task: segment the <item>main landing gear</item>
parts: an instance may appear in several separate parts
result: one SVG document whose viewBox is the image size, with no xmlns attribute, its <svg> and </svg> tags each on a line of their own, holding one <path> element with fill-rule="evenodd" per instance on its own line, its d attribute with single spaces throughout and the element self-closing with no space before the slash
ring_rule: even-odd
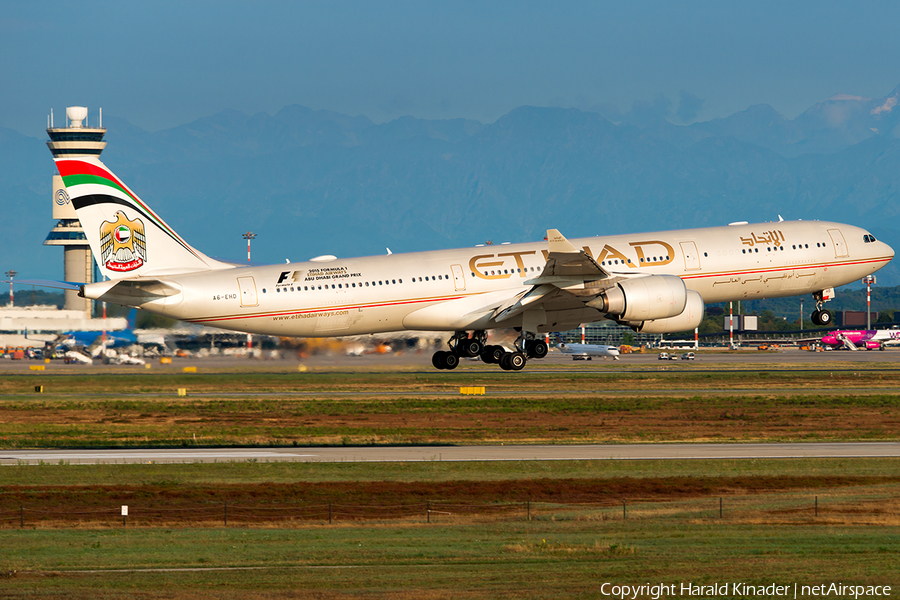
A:
<svg viewBox="0 0 900 600">
<path fill-rule="evenodd" d="M 537 359 L 544 358 L 548 352 L 548 345 L 542 340 L 536 339 L 534 334 L 527 333 L 521 334 L 515 343 L 515 350 L 511 352 L 507 351 L 503 346 L 495 345 L 486 345 L 487 337 L 485 331 L 474 331 L 471 338 L 465 330 L 455 333 L 448 343 L 451 351 L 437 351 L 432 358 L 432 364 L 438 369 L 452 370 L 458 366 L 461 357 L 480 357 L 482 361 L 488 364 L 497 364 L 504 370 L 512 370 L 517 371 L 523 369 L 529 358 Z"/>
<path fill-rule="evenodd" d="M 816 310 L 812 313 L 810 318 L 813 324 L 820 326 L 826 326 L 830 324 L 832 320 L 832 314 L 823 308 L 824 302 L 830 300 L 834 295 L 833 289 L 830 289 L 819 292 L 812 293 L 816 303 Z"/>
</svg>

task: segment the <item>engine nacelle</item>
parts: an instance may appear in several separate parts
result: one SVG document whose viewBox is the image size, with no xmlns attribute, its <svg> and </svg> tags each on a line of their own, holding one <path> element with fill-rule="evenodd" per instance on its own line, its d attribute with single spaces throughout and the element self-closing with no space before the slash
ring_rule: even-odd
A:
<svg viewBox="0 0 900 600">
<path fill-rule="evenodd" d="M 673 275 L 655 275 L 622 280 L 613 287 L 606 289 L 595 299 L 585 304 L 607 314 L 616 316 L 618 321 L 639 322 L 679 316 L 684 312 L 687 300 L 687 290 L 681 278 Z"/>
<path fill-rule="evenodd" d="M 682 313 L 676 316 L 640 322 L 630 321 L 626 323 L 636 331 L 644 333 L 666 333 L 688 331 L 698 327 L 704 317 L 704 303 L 700 294 L 692 290 L 687 290 L 686 304 Z"/>
</svg>

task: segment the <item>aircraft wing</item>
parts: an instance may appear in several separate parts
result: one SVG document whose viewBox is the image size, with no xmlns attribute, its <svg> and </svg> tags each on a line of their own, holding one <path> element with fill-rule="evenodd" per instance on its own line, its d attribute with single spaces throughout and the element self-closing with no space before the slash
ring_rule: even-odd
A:
<svg viewBox="0 0 900 600">
<path fill-rule="evenodd" d="M 535 285 L 505 302 L 496 308 L 492 317 L 497 322 L 501 322 L 510 318 L 520 313 L 525 310 L 530 306 L 540 306 L 542 301 L 549 295 L 555 294 L 558 290 L 555 286 L 546 284 Z"/>
<path fill-rule="evenodd" d="M 609 277 L 609 273 L 604 269 L 590 256 L 584 250 L 579 250 L 573 245 L 556 229 L 547 230 L 549 251 L 547 261 L 540 278 L 559 277 L 563 278 L 570 277 L 577 279 L 588 277 L 595 279 L 605 278 Z"/>
<path fill-rule="evenodd" d="M 549 229 L 547 235 L 549 249 L 545 265 L 540 275 L 536 278 L 526 281 L 531 287 L 503 303 L 495 309 L 492 317 L 495 322 L 502 322 L 529 309 L 560 310 L 583 309 L 584 303 L 615 282 L 615 278 L 584 251 L 578 249 L 556 229 Z"/>
</svg>

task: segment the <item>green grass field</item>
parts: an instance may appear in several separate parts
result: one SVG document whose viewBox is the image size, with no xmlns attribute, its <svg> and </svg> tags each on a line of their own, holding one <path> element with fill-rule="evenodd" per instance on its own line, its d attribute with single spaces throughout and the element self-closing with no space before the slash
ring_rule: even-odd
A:
<svg viewBox="0 0 900 600">
<path fill-rule="evenodd" d="M 414 463 L 235 463 L 160 465 L 7 465 L 0 467 L 0 505 L 10 509 L 0 528 L 0 598 L 306 598 L 310 599 L 605 598 L 602 585 L 735 583 L 793 585 L 852 584 L 900 586 L 900 459 L 820 459 Z M 0 448 L 33 447 L 301 443 L 532 442 L 717 440 L 896 440 L 900 423 L 897 373 L 841 374 L 824 384 L 821 374 L 778 372 L 650 372 L 611 376 L 539 374 L 517 378 L 462 371 L 458 377 L 396 373 L 342 374 L 252 373 L 149 373 L 0 377 Z M 265 522 L 232 518 L 227 526 L 216 516 L 141 525 L 140 510 L 145 503 L 204 503 L 216 507 L 239 492 L 242 503 L 290 502 L 292 494 L 360 503 L 396 497 L 442 509 L 407 513 L 398 507 L 376 517 Z M 92 506 L 113 516 L 96 520 L 33 519 L 20 529 L 15 507 L 32 501 L 71 510 Z M 458 511 L 439 504 L 454 489 L 453 501 L 491 502 L 491 494 L 505 492 L 516 505 L 505 511 Z M 485 397 L 458 396 L 459 385 L 495 386 Z M 133 510 L 126 527 L 115 514 L 126 493 Z M 525 509 L 518 488 L 541 496 Z M 553 494 L 580 489 L 577 503 Z M 174 395 L 178 386 L 190 389 L 187 398 Z M 43 395 L 32 392 L 37 380 L 46 387 Z"/>
<path fill-rule="evenodd" d="M 625 516 L 619 504 L 571 504 L 550 501 L 531 504 L 529 521 L 523 509 L 497 514 L 444 514 L 401 516 L 372 519 L 302 522 L 259 527 L 239 523 L 191 526 L 123 527 L 114 517 L 101 526 L 7 524 L 0 533 L 0 597 L 125 598 L 602 598 L 601 584 L 684 583 L 815 584 L 832 581 L 870 585 L 900 584 L 900 484 L 895 482 L 823 487 L 814 484 L 836 478 L 897 477 L 900 459 L 753 460 L 749 461 L 584 461 L 500 463 L 326 464 L 248 463 L 200 465 L 43 465 L 3 467 L 4 491 L 23 485 L 50 494 L 54 488 L 155 485 L 182 491 L 205 485 L 353 482 L 417 482 L 425 485 L 464 481 L 490 482 L 585 478 L 610 484 L 666 477 L 673 491 L 694 478 L 743 479 L 797 477 L 802 486 L 747 494 L 724 491 L 721 517 L 718 497 L 676 497 L 654 501 L 630 498 Z"/>
<path fill-rule="evenodd" d="M 44 530 L 20 531 L 0 530 L 0 578 L 0 597 L 122 598 L 127 597 L 216 598 L 602 598 L 601 584 L 687 583 L 814 584 L 833 582 L 896 586 L 900 581 L 900 555 L 896 523 L 816 523 L 812 517 L 796 523 L 735 523 L 708 516 L 605 518 L 579 513 L 522 521 L 485 522 L 387 523 L 296 528 L 240 528 Z"/>
<path fill-rule="evenodd" d="M 823 382 L 824 372 L 756 371 L 645 371 L 630 373 L 522 373 L 514 379 L 503 373 L 465 371 L 453 374 L 361 373 L 184 373 L 155 371 L 145 373 L 51 374 L 0 375 L 0 448 L 172 446 L 317 445 L 491 443 L 580 443 L 692 441 L 835 441 L 896 439 L 900 432 L 900 407 L 895 400 L 900 386 L 900 370 L 831 373 Z M 460 395 L 460 387 L 485 386 L 486 396 Z M 187 389 L 187 396 L 176 396 L 177 389 Z M 43 393 L 34 392 L 35 383 L 43 386 Z"/>
</svg>

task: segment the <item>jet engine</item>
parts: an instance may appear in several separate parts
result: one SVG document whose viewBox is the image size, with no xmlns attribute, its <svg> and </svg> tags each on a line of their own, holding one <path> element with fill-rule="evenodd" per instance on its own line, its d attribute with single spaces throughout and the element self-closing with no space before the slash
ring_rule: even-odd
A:
<svg viewBox="0 0 900 600">
<path fill-rule="evenodd" d="M 704 317 L 704 303 L 700 294 L 693 290 L 687 290 L 685 307 L 682 313 L 676 316 L 639 322 L 630 321 L 625 323 L 636 331 L 644 333 L 664 333 L 688 331 L 698 327 Z"/>
<path fill-rule="evenodd" d="M 585 304 L 620 321 L 629 322 L 640 322 L 680 316 L 684 312 L 687 301 L 687 290 L 681 278 L 673 275 L 654 275 L 620 280 L 615 286 L 603 290 L 597 298 Z"/>
</svg>

